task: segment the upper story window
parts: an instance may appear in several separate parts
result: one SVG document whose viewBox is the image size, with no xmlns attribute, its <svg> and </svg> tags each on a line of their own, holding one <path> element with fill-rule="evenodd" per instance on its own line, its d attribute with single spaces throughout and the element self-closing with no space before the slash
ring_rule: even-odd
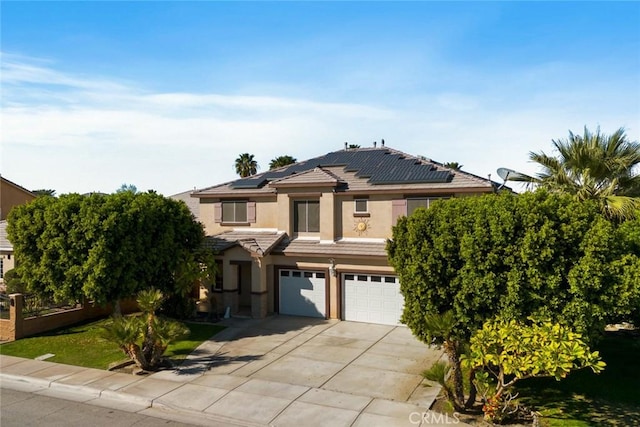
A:
<svg viewBox="0 0 640 427">
<path fill-rule="evenodd" d="M 236 223 L 254 223 L 256 220 L 256 203 L 251 201 L 244 201 L 233 200 L 229 201 L 224 201 L 216 203 L 214 211 L 215 221 L 217 223 L 227 223 L 231 224 Z"/>
<path fill-rule="evenodd" d="M 368 200 L 366 199 L 355 199 L 354 202 L 354 214 L 367 214 L 368 212 Z"/>
<path fill-rule="evenodd" d="M 293 202 L 294 212 L 294 232 L 300 233 L 307 232 L 320 232 L 320 204 L 318 200 L 299 200 Z"/>
<path fill-rule="evenodd" d="M 243 223 L 247 222 L 247 201 L 222 201 L 222 222 L 230 222 Z"/>
<path fill-rule="evenodd" d="M 422 198 L 413 198 L 407 199 L 407 206 L 406 204 L 407 212 L 407 216 L 412 214 L 416 209 L 421 207 L 425 208 L 429 208 L 432 203 L 437 200 L 449 198 L 447 197 L 424 197 Z"/>
</svg>

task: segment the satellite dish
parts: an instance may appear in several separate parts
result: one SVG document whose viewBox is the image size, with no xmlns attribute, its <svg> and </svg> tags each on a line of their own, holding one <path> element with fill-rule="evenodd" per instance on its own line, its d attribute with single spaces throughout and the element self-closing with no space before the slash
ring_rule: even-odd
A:
<svg viewBox="0 0 640 427">
<path fill-rule="evenodd" d="M 505 186 L 506 182 L 509 180 L 519 180 L 528 179 L 532 178 L 527 175 L 508 168 L 498 168 L 497 171 L 498 176 L 504 180 L 503 184 L 499 188 L 499 189 Z"/>
<path fill-rule="evenodd" d="M 498 168 L 497 171 L 498 176 L 504 180 L 505 182 L 509 180 L 528 178 L 529 178 L 529 176 L 508 168 Z"/>
</svg>

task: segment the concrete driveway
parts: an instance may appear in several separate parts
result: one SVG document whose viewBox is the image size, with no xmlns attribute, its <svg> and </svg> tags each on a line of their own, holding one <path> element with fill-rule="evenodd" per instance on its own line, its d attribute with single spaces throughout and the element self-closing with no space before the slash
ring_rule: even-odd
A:
<svg viewBox="0 0 640 427">
<path fill-rule="evenodd" d="M 179 367 L 144 376 L 140 376 L 0 355 L 0 380 L 2 387 L 51 395 L 132 412 L 207 426 L 259 426 L 296 427 L 303 425 L 311 427 L 426 426 L 465 425 L 454 419 L 431 412 L 429 408 L 440 389 L 438 385 L 427 387 L 420 373 L 442 357 L 442 351 L 431 348 L 415 340 L 407 328 L 340 321 L 281 316 L 264 319 L 225 319 L 226 329 L 201 345 Z"/>
<path fill-rule="evenodd" d="M 366 406 L 374 399 L 402 402 L 425 409 L 429 408 L 440 389 L 422 378 L 421 373 L 442 357 L 442 351 L 428 346 L 415 339 L 408 328 L 353 322 L 285 316 L 276 316 L 265 319 L 228 319 L 227 329 L 206 342 L 195 351 L 182 369 L 154 374 L 152 378 L 174 380 L 180 377 L 184 381 L 209 387 L 224 384 L 223 390 L 233 387 L 236 392 L 244 391 L 274 398 L 294 399 L 313 388 L 315 395 L 330 399 L 351 395 L 350 400 L 361 396 L 363 401 L 351 404 Z M 256 405 L 255 396 L 239 394 L 231 397 L 225 396 L 206 410 L 234 417 Z M 199 378 L 187 378 L 192 375 Z"/>
</svg>

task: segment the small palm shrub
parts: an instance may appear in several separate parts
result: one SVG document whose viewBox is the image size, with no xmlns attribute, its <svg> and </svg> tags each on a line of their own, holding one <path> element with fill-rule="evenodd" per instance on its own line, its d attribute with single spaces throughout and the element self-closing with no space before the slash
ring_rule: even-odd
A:
<svg viewBox="0 0 640 427">
<path fill-rule="evenodd" d="M 122 351 L 140 368 L 147 371 L 154 371 L 161 367 L 165 362 L 163 355 L 170 343 L 191 333 L 185 325 L 177 321 L 156 316 L 156 312 L 162 303 L 164 298 L 159 290 L 151 289 L 142 291 L 138 295 L 137 301 L 143 313 L 141 316 L 115 317 L 104 328 L 103 337 L 108 340 L 117 344 Z"/>
</svg>

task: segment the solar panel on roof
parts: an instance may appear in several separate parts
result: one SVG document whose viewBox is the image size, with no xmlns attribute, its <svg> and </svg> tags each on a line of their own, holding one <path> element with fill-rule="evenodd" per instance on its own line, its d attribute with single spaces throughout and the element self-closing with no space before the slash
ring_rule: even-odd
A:
<svg viewBox="0 0 640 427">
<path fill-rule="evenodd" d="M 412 183 L 444 183 L 450 181 L 453 176 L 449 171 L 437 171 L 433 165 L 425 164 L 414 158 L 408 158 L 400 154 L 391 152 L 385 149 L 375 149 L 371 150 L 352 150 L 333 152 L 317 158 L 294 164 L 284 169 L 266 172 L 257 177 L 240 179 L 231 184 L 231 188 L 259 188 L 268 182 L 319 167 L 336 166 L 344 166 L 346 172 L 355 172 L 359 178 L 369 178 L 368 182 L 375 185 L 382 185 Z"/>
<path fill-rule="evenodd" d="M 231 185 L 231 187 L 239 189 L 246 188 L 258 188 L 262 185 L 268 180 L 263 176 L 255 178 L 246 178 L 235 181 Z"/>
</svg>

